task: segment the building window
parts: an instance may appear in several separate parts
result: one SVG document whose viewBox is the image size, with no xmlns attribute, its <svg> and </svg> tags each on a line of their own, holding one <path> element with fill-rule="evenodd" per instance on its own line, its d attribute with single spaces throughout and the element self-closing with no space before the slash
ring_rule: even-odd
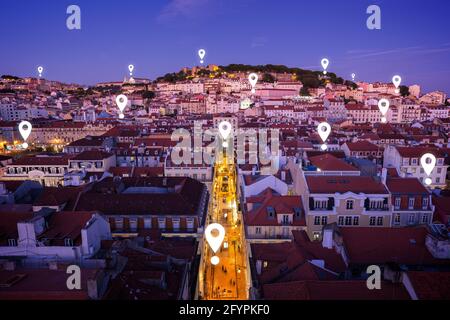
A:
<svg viewBox="0 0 450 320">
<path fill-rule="evenodd" d="M 321 233 L 319 232 L 314 232 L 313 235 L 313 240 L 319 240 L 320 238 Z"/>
<path fill-rule="evenodd" d="M 67 247 L 73 247 L 73 240 L 70 238 L 65 238 L 64 241 L 64 245 Z"/>
<path fill-rule="evenodd" d="M 414 208 L 414 204 L 415 200 L 414 198 L 409 198 L 408 203 L 408 207 L 409 209 L 413 209 Z"/>
<path fill-rule="evenodd" d="M 369 220 L 369 225 L 371 226 L 375 226 L 376 224 L 376 217 L 372 216 L 371 216 Z"/>
<path fill-rule="evenodd" d="M 429 199 L 430 198 L 427 197 L 423 198 L 422 203 L 422 205 L 423 209 L 427 209 L 429 204 Z"/>
<path fill-rule="evenodd" d="M 322 225 L 326 225 L 327 223 L 327 216 L 322 216 L 321 223 Z"/>
<path fill-rule="evenodd" d="M 256 227 L 255 232 L 257 234 L 261 234 L 262 230 L 261 231 L 261 227 Z"/>
<path fill-rule="evenodd" d="M 315 216 L 314 219 L 314 225 L 320 225 L 321 217 L 319 216 Z"/>
<path fill-rule="evenodd" d="M 339 216 L 338 219 L 338 225 L 340 226 L 344 225 L 344 217 L 343 216 Z"/>
<path fill-rule="evenodd" d="M 398 225 L 399 223 L 400 225 L 400 216 L 401 218 L 400 214 L 395 214 L 394 219 L 394 224 Z"/>
<path fill-rule="evenodd" d="M 282 223 L 284 224 L 288 224 L 289 222 L 289 216 L 287 215 L 283 215 L 282 218 Z"/>
<path fill-rule="evenodd" d="M 353 210 L 354 206 L 354 201 L 352 200 L 347 200 L 346 203 L 346 209 L 349 210 Z"/>
<path fill-rule="evenodd" d="M 187 228 L 189 230 L 193 230 L 194 228 L 194 218 L 186 218 Z"/>
<path fill-rule="evenodd" d="M 438 177 L 435 179 L 436 183 L 440 183 L 440 178 Z"/>
<path fill-rule="evenodd" d="M 352 217 L 350 216 L 346 216 L 345 219 L 345 225 L 347 226 L 352 225 Z"/>
<path fill-rule="evenodd" d="M 315 200 L 314 203 L 314 208 L 317 209 L 326 209 L 327 207 L 328 201 L 326 200 Z"/>
<path fill-rule="evenodd" d="M 129 218 L 129 222 L 130 230 L 132 231 L 136 231 L 138 226 L 138 219 L 136 218 Z"/>
<path fill-rule="evenodd" d="M 160 229 L 164 230 L 166 227 L 166 219 L 164 218 L 158 218 L 158 225 L 159 229 Z"/>
<path fill-rule="evenodd" d="M 123 218 L 116 218 L 115 221 L 115 228 L 119 230 L 122 230 L 123 228 Z"/>
<path fill-rule="evenodd" d="M 377 226 L 382 226 L 383 224 L 383 217 L 377 217 Z"/>
<path fill-rule="evenodd" d="M 413 214 L 409 214 L 408 217 L 408 224 L 414 224 L 415 222 L 415 215 Z"/>
<path fill-rule="evenodd" d="M 357 216 L 353 217 L 353 225 L 359 225 L 359 218 L 360 217 Z"/>
<path fill-rule="evenodd" d="M 152 225 L 152 219 L 150 218 L 144 218 L 144 229 L 151 229 Z"/>
<path fill-rule="evenodd" d="M 422 222 L 423 224 L 427 224 L 428 222 L 428 215 L 424 214 L 422 217 Z"/>
<path fill-rule="evenodd" d="M 13 247 L 17 246 L 17 240 L 15 239 L 8 239 L 8 246 L 12 247 L 15 246 Z"/>
<path fill-rule="evenodd" d="M 172 218 L 172 222 L 173 228 L 174 231 L 178 231 L 180 228 L 180 218 Z"/>
<path fill-rule="evenodd" d="M 396 197 L 395 200 L 395 209 L 398 209 L 396 210 L 400 209 L 401 202 L 401 198 L 400 197 Z"/>
</svg>

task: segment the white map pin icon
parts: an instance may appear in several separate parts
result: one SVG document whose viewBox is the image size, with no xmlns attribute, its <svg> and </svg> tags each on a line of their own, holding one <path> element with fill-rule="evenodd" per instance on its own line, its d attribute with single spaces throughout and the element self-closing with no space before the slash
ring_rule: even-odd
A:
<svg viewBox="0 0 450 320">
<path fill-rule="evenodd" d="M 420 160 L 421 165 L 427 175 L 429 176 L 432 172 L 435 167 L 436 163 L 436 158 L 433 154 L 429 153 L 427 153 L 423 155 Z"/>
<path fill-rule="evenodd" d="M 329 65 L 329 60 L 325 58 L 324 57 L 321 61 L 321 64 L 324 70 L 323 73 L 326 74 L 327 72 L 326 70 Z"/>
<path fill-rule="evenodd" d="M 378 103 L 378 107 L 383 117 L 382 118 L 382 122 L 387 122 L 386 117 L 385 117 L 389 109 L 390 104 L 389 100 L 385 99 L 380 99 Z"/>
<path fill-rule="evenodd" d="M 200 59 L 200 63 L 202 63 L 205 61 L 203 60 L 206 54 L 206 51 L 204 49 L 200 49 L 198 52 L 198 54 L 201 60 Z"/>
<path fill-rule="evenodd" d="M 397 94 L 399 91 L 398 89 L 402 81 L 402 79 L 399 75 L 395 75 L 394 77 L 393 75 L 392 81 L 397 90 L 396 89 Z"/>
<path fill-rule="evenodd" d="M 249 73 L 248 79 L 252 87 L 251 93 L 255 93 L 255 87 L 258 81 L 258 75 L 255 73 L 251 73 L 250 75 Z"/>
<path fill-rule="evenodd" d="M 134 69 L 134 65 L 130 64 L 128 67 L 130 74 L 131 76 Z"/>
<path fill-rule="evenodd" d="M 356 75 L 357 74 L 353 73 L 351 75 L 353 82 L 355 79 Z"/>
<path fill-rule="evenodd" d="M 229 137 L 231 132 L 232 126 L 229 121 L 221 121 L 219 125 L 219 132 L 223 139 L 225 140 Z"/>
<path fill-rule="evenodd" d="M 44 67 L 40 66 L 37 68 L 40 78 L 42 76 L 43 68 Z"/>
<path fill-rule="evenodd" d="M 218 251 L 222 244 L 225 236 L 225 230 L 223 226 L 217 223 L 213 223 L 209 225 L 208 225 L 206 229 L 205 230 L 205 236 L 207 241 L 209 245 L 215 254 Z M 215 265 L 219 263 L 219 259 L 216 255 L 211 258 L 211 263 Z"/>
<path fill-rule="evenodd" d="M 331 132 L 331 127 L 327 122 L 323 122 L 319 124 L 317 128 L 318 132 L 318 133 L 324 144 L 321 146 L 322 150 L 326 150 L 327 148 L 325 142 L 329 136 Z"/>
<path fill-rule="evenodd" d="M 32 126 L 30 122 L 26 121 L 22 121 L 19 125 L 19 131 L 24 141 L 23 146 L 25 148 L 29 147 L 28 146 L 28 145 L 26 142 L 26 141 L 30 135 L 32 130 Z"/>
<path fill-rule="evenodd" d="M 116 97 L 116 103 L 120 111 L 120 118 L 124 118 L 123 112 L 126 107 L 128 103 L 128 99 L 125 95 L 121 94 Z"/>
</svg>

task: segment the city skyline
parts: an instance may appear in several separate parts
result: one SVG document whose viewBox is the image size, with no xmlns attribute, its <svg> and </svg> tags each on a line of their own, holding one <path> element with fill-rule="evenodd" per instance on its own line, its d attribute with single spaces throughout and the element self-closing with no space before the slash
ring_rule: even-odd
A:
<svg viewBox="0 0 450 320">
<path fill-rule="evenodd" d="M 135 64 L 135 76 L 154 79 L 163 74 L 199 64 L 198 48 L 206 48 L 205 64 L 227 65 L 233 63 L 252 64 L 278 64 L 321 71 L 320 58 L 330 58 L 329 70 L 346 79 L 351 79 L 350 73 L 356 73 L 356 81 L 372 81 L 389 82 L 394 74 L 400 74 L 405 85 L 420 84 L 425 91 L 441 90 L 449 93 L 450 85 L 446 81 L 450 72 L 450 64 L 446 57 L 450 49 L 450 40 L 444 19 L 450 5 L 437 1 L 427 2 L 426 6 L 434 9 L 423 15 L 425 5 L 406 8 L 407 1 L 398 1 L 394 4 L 382 1 L 337 3 L 328 0 L 324 3 L 302 3 L 287 1 L 282 5 L 273 1 L 265 2 L 263 7 L 252 0 L 236 2 L 197 0 L 176 0 L 147 3 L 138 0 L 128 5 L 92 3 L 78 0 L 82 19 L 81 30 L 67 30 L 66 25 L 66 7 L 72 3 L 65 1 L 55 5 L 50 1 L 35 3 L 18 2 L 5 4 L 0 15 L 4 15 L 0 27 L 6 31 L 3 42 L 9 50 L 0 51 L 0 58 L 3 62 L 0 73 L 21 76 L 37 76 L 36 66 L 43 65 L 45 78 L 64 82 L 90 85 L 105 81 L 118 81 L 128 74 L 127 65 Z M 368 30 L 366 9 L 372 3 L 381 7 L 381 30 Z M 313 28 L 317 23 L 321 28 Z"/>
</svg>

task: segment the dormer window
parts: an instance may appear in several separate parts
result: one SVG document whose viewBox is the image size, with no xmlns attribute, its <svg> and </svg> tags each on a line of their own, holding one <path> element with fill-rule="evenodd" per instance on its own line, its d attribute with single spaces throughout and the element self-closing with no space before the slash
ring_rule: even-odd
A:
<svg viewBox="0 0 450 320">
<path fill-rule="evenodd" d="M 408 208 L 410 209 L 414 209 L 414 207 L 415 199 L 413 198 L 409 198 L 408 203 Z"/>
<path fill-rule="evenodd" d="M 273 207 L 269 206 L 267 208 L 267 214 L 269 218 L 274 218 L 275 216 L 275 211 Z"/>
<path fill-rule="evenodd" d="M 427 197 L 423 198 L 422 203 L 422 205 L 423 209 L 427 209 L 429 204 L 429 199 L 430 198 Z"/>
</svg>

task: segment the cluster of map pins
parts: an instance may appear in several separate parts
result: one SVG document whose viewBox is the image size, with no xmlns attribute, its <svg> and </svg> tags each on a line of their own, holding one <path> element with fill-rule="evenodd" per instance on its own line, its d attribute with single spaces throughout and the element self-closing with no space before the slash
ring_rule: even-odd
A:
<svg viewBox="0 0 450 320">
<path fill-rule="evenodd" d="M 427 185 L 431 185 L 432 181 L 429 177 L 434 169 L 436 164 L 436 158 L 433 154 L 429 153 L 426 153 L 421 157 L 420 162 L 423 169 L 428 177 L 424 179 L 425 184 Z"/>
<path fill-rule="evenodd" d="M 225 230 L 223 226 L 217 223 L 213 223 L 209 225 L 208 225 L 206 229 L 205 230 L 205 236 L 208 243 L 214 253 L 214 254 L 218 251 L 222 244 L 225 237 Z M 217 265 L 220 261 L 219 257 L 215 255 L 213 255 L 210 260 L 213 265 Z"/>
<path fill-rule="evenodd" d="M 321 148 L 324 152 L 327 148 L 326 141 L 328 138 L 331 132 L 331 126 L 327 122 L 323 122 L 319 124 L 317 128 L 318 133 L 323 142 L 322 146 L 321 144 Z"/>
</svg>

